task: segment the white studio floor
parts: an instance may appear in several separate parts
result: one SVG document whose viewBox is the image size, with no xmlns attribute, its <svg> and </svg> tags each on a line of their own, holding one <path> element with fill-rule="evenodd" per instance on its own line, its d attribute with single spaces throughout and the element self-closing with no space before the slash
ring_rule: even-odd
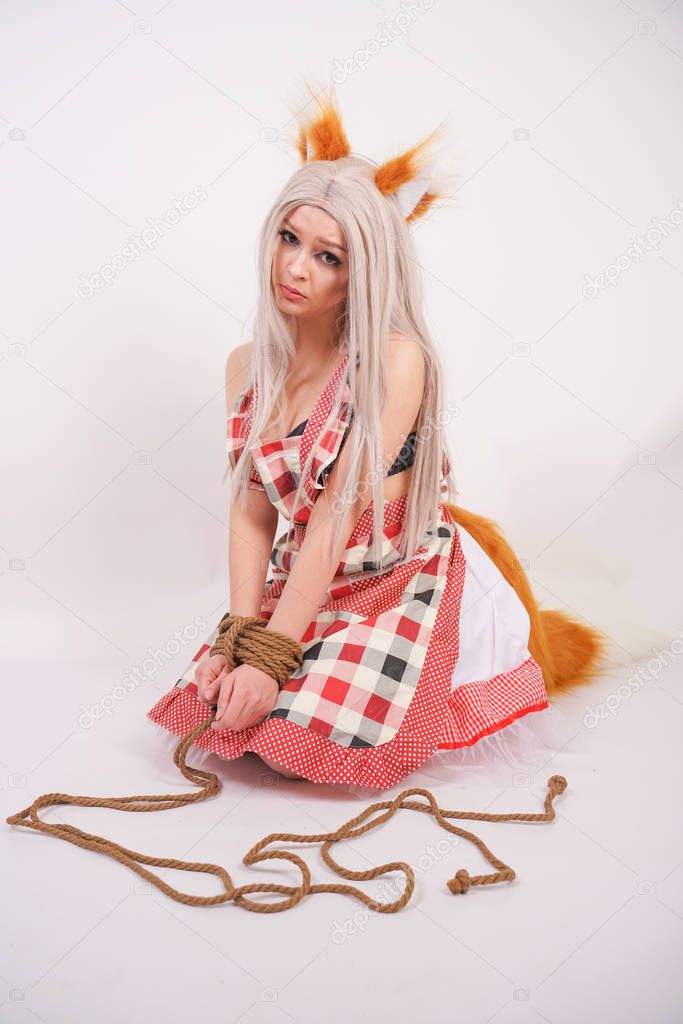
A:
<svg viewBox="0 0 683 1024">
<path fill-rule="evenodd" d="M 361 793 L 275 777 L 254 754 L 230 764 L 208 756 L 202 766 L 218 773 L 222 791 L 211 800 L 157 813 L 129 814 L 107 808 L 59 807 L 40 812 L 45 822 L 66 822 L 146 854 L 222 864 L 236 885 L 270 882 L 299 884 L 299 872 L 285 860 L 244 866 L 245 852 L 268 832 L 330 832 L 369 805 L 417 785 L 432 791 L 442 809 L 541 812 L 547 778 L 564 774 L 569 789 L 554 801 L 558 818 L 545 824 L 452 821 L 470 829 L 517 872 L 517 880 L 452 896 L 445 884 L 461 866 L 478 875 L 491 869 L 473 844 L 448 837 L 431 816 L 406 809 L 365 835 L 332 848 L 334 858 L 359 872 L 390 860 L 407 860 L 415 870 L 415 889 L 408 904 L 396 914 L 374 913 L 346 894 L 311 894 L 291 910 L 273 914 L 251 913 L 233 903 L 200 909 L 176 902 L 118 862 L 36 831 L 3 825 L 5 888 L 0 999 L 0 1022 L 57 1024 L 96 1018 L 101 1022 L 182 1024 L 215 1015 L 222 1023 L 421 1020 L 503 1024 L 601 1022 L 668 1024 L 683 1017 L 683 832 L 680 814 L 682 698 L 680 667 L 673 663 L 635 688 L 633 665 L 553 706 L 554 734 L 564 739 L 524 771 L 517 764 L 418 771 L 392 790 Z M 81 712 L 121 678 L 116 660 L 57 665 L 24 658 L 6 665 L 2 807 L 3 821 L 46 792 L 106 796 L 192 792 L 172 762 L 169 743 L 144 714 L 174 680 L 143 684 L 93 724 Z M 152 868 L 176 888 L 203 896 L 221 892 L 219 879 L 203 874 Z M 304 857 L 315 883 L 345 882 L 324 866 L 318 844 L 275 844 Z M 402 891 L 402 874 L 353 883 L 378 899 Z"/>
</svg>

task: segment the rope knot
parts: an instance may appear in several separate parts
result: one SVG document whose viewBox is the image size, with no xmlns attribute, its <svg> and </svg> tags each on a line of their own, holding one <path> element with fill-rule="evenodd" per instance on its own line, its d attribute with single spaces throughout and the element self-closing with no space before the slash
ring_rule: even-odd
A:
<svg viewBox="0 0 683 1024">
<path fill-rule="evenodd" d="M 466 869 L 464 868 L 457 871 L 455 876 L 447 881 L 447 885 L 452 894 L 464 894 L 469 890 L 472 883 L 471 877 Z"/>
<path fill-rule="evenodd" d="M 274 630 L 266 628 L 268 620 L 264 618 L 226 614 L 221 619 L 218 628 L 218 634 L 210 650 L 210 655 L 221 654 L 226 658 L 230 672 L 240 663 L 248 663 L 271 676 L 277 683 L 280 689 L 285 685 L 294 672 L 303 662 L 304 654 L 302 645 L 292 637 Z"/>
<path fill-rule="evenodd" d="M 548 781 L 549 790 L 553 796 L 563 793 L 567 787 L 567 782 L 566 778 L 560 775 L 553 775 Z"/>
</svg>

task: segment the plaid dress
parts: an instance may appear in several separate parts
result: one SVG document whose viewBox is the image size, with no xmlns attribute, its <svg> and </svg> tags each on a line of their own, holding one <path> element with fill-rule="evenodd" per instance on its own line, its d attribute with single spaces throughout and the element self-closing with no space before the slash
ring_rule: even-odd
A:
<svg viewBox="0 0 683 1024">
<path fill-rule="evenodd" d="M 541 670 L 527 650 L 529 620 L 525 608 L 490 559 L 441 503 L 437 529 L 427 529 L 414 555 L 402 561 L 395 543 L 405 514 L 406 496 L 384 502 L 384 534 L 379 565 L 369 562 L 372 504 L 361 513 L 317 614 L 301 639 L 305 660 L 280 691 L 274 708 L 263 722 L 241 731 L 206 729 L 195 745 L 231 761 L 250 750 L 312 781 L 387 789 L 421 766 L 435 751 L 470 745 L 532 711 L 549 707 Z M 250 449 L 252 460 L 248 487 L 261 489 L 289 523 L 289 529 L 276 541 L 271 554 L 272 576 L 265 587 L 259 616 L 271 618 L 305 536 L 310 513 L 341 448 L 353 416 L 346 371 L 348 354 L 336 368 L 301 431 Z M 209 708 L 198 700 L 194 672 L 217 638 L 216 624 L 174 686 L 146 714 L 157 725 L 181 737 L 211 715 Z M 233 468 L 243 451 L 257 397 L 253 388 L 239 396 L 227 421 L 226 448 Z M 305 460 L 315 445 L 302 503 L 294 508 L 294 495 Z M 330 416 L 340 386 L 343 390 L 338 415 Z M 449 467 L 445 455 L 442 464 L 442 495 Z"/>
</svg>

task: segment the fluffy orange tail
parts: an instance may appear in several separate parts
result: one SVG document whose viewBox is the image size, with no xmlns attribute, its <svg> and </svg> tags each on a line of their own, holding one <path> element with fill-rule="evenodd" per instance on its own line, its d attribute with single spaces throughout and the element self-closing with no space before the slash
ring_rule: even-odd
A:
<svg viewBox="0 0 683 1024">
<path fill-rule="evenodd" d="M 467 530 L 492 560 L 508 583 L 513 587 L 529 614 L 530 622 L 529 652 L 541 668 L 548 695 L 554 695 L 590 682 L 607 666 L 608 638 L 598 630 L 579 621 L 562 611 L 540 609 L 521 565 L 496 523 L 449 502 L 443 502 L 456 522 Z"/>
</svg>

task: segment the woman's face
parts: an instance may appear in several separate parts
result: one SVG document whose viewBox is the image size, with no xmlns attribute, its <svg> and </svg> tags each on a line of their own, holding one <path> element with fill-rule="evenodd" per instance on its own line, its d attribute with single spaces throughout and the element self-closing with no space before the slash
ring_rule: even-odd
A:
<svg viewBox="0 0 683 1024">
<path fill-rule="evenodd" d="M 293 316 L 309 318 L 334 311 L 341 312 L 345 303 L 348 284 L 348 261 L 343 234 L 334 218 L 318 207 L 302 204 L 288 213 L 281 222 L 272 267 L 272 285 L 277 304 L 282 313 Z M 300 297 L 282 288 L 289 285 Z"/>
</svg>

